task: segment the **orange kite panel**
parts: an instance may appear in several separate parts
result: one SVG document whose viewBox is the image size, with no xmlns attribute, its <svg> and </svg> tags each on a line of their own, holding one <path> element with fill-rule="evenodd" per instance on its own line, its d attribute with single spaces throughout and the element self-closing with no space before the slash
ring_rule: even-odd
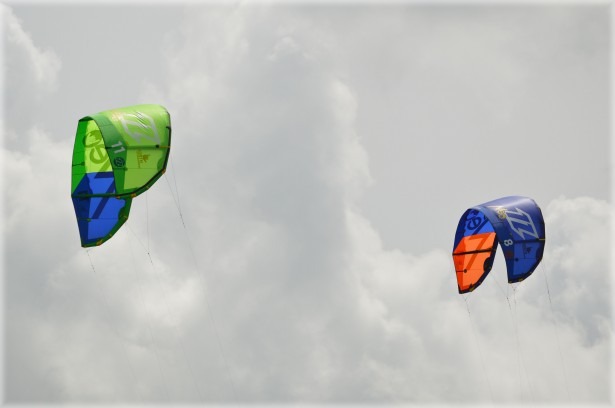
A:
<svg viewBox="0 0 615 408">
<path fill-rule="evenodd" d="M 463 292 L 470 290 L 478 283 L 485 273 L 484 263 L 491 255 L 491 251 L 494 244 L 496 232 L 489 232 L 487 233 L 477 234 L 463 237 L 455 249 L 453 255 L 459 290 Z"/>
</svg>

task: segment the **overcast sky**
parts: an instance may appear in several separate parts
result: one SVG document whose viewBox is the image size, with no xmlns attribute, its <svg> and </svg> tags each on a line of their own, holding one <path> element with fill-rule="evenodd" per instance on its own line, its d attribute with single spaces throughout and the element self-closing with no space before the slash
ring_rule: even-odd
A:
<svg viewBox="0 0 615 408">
<path fill-rule="evenodd" d="M 368 403 L 609 404 L 612 397 L 611 235 L 612 171 L 610 128 L 610 5 L 485 5 L 454 4 L 430 6 L 399 2 L 384 6 L 368 3 L 261 3 L 230 6 L 209 3 L 108 6 L 19 2 L 2 8 L 5 76 L 2 162 L 4 277 L 4 398 L 11 403 L 319 403 Z M 78 119 L 88 114 L 138 103 L 159 103 L 170 111 L 173 129 L 171 161 L 167 173 L 150 191 L 134 200 L 128 223 L 107 244 L 87 251 L 81 247 L 69 190 L 73 141 Z M 546 215 L 547 245 L 541 268 L 514 290 L 506 284 L 504 259 L 499 253 L 489 278 L 471 295 L 459 296 L 450 252 L 458 219 L 468 207 L 509 194 L 534 197 Z"/>
</svg>

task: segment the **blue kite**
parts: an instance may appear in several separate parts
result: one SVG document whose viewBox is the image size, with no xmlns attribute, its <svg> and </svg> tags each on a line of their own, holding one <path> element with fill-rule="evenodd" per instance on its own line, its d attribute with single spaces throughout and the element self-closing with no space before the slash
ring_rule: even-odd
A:
<svg viewBox="0 0 615 408">
<path fill-rule="evenodd" d="M 472 291 L 482 283 L 492 268 L 498 244 L 502 247 L 507 269 L 508 283 L 520 282 L 531 275 L 542 259 L 545 243 L 545 225 L 541 209 L 532 198 L 518 196 L 508 196 L 484 203 L 468 209 L 461 217 L 456 231 L 453 252 L 453 257 L 457 278 L 459 294 Z"/>
</svg>

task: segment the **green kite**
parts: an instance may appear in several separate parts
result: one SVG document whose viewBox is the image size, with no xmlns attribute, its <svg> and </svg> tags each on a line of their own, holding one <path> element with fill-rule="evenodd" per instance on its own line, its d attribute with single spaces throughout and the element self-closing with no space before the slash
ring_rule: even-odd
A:
<svg viewBox="0 0 615 408">
<path fill-rule="evenodd" d="M 166 109 L 159 105 L 138 105 L 110 110 L 87 116 L 79 120 L 73 152 L 71 195 L 77 219 L 82 247 L 88 247 L 100 245 L 112 237 L 128 218 L 132 199 L 150 188 L 165 173 L 170 151 L 171 129 L 170 116 Z"/>
</svg>

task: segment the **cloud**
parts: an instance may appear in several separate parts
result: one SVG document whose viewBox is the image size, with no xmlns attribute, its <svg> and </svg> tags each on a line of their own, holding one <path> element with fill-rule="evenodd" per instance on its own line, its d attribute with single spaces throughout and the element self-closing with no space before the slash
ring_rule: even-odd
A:
<svg viewBox="0 0 615 408">
<path fill-rule="evenodd" d="M 39 48 L 34 43 L 30 35 L 24 30 L 20 21 L 9 7 L 3 5 L 3 15 L 7 29 L 6 36 L 7 42 L 9 46 L 7 51 L 11 56 L 20 61 L 9 59 L 9 66 L 11 79 L 15 79 L 20 74 L 21 68 L 25 69 L 21 78 L 33 79 L 38 89 L 49 90 L 54 90 L 57 86 L 57 77 L 61 64 L 59 58 L 53 51 Z"/>
<path fill-rule="evenodd" d="M 29 142 L 23 138 L 37 112 L 47 101 L 46 97 L 57 90 L 59 74 L 62 64 L 60 58 L 53 50 L 42 48 L 36 45 L 28 32 L 24 30 L 21 20 L 16 16 L 10 7 L 2 5 L 1 11 L 5 32 L 4 57 L 7 83 L 5 97 L 7 102 L 4 107 L 5 118 L 11 118 L 4 124 L 6 137 L 4 141 L 5 146 L 11 149 L 24 149 Z"/>
<path fill-rule="evenodd" d="M 295 10 L 266 7 L 189 9 L 185 22 L 165 46 L 169 77 L 164 86 L 149 84 L 143 93 L 158 96 L 173 115 L 173 150 L 168 172 L 148 193 L 135 199 L 129 222 L 105 245 L 87 252 L 79 247 L 77 229 L 67 192 L 57 181 L 68 172 L 64 157 L 71 157 L 71 146 L 35 126 L 20 135 L 31 142 L 19 151 L 4 150 L 7 196 L 6 239 L 7 329 L 6 386 L 8 401 L 101 402 L 255 402 L 372 403 L 547 402 L 606 402 L 609 397 L 610 300 L 604 288 L 608 286 L 610 204 L 593 198 L 558 198 L 544 207 L 548 241 L 543 267 L 513 291 L 505 282 L 502 256 L 482 286 L 465 300 L 457 293 L 449 248 L 434 248 L 419 254 L 384 248 L 380 234 L 356 203 L 371 185 L 369 156 L 357 131 L 358 96 L 329 48 L 331 34 Z M 548 276 L 553 313 L 546 289 L 544 273 Z"/>
<path fill-rule="evenodd" d="M 354 258 L 359 263 L 352 269 L 359 271 L 364 292 L 370 296 L 373 310 L 378 310 L 382 320 L 382 327 L 391 327 L 395 321 L 401 332 L 412 333 L 416 343 L 407 340 L 396 355 L 408 354 L 420 350 L 420 354 L 400 368 L 407 378 L 420 375 L 433 379 L 421 383 L 418 391 L 413 390 L 411 385 L 395 390 L 409 400 L 428 401 L 448 401 L 489 400 L 513 402 L 533 401 L 558 402 L 606 401 L 610 386 L 608 358 L 612 331 L 610 305 L 609 244 L 611 205 L 588 197 L 569 199 L 563 197 L 553 200 L 545 209 L 548 245 L 541 267 L 514 291 L 505 283 L 505 263 L 499 254 L 494 269 L 481 287 L 467 297 L 471 318 L 466 314 L 465 305 L 456 291 L 449 254 L 442 251 L 434 251 L 418 256 L 383 249 L 377 234 L 366 221 L 355 217 L 353 237 L 359 242 Z M 447 384 L 448 392 L 436 387 L 429 389 L 432 384 Z M 588 361 L 604 361 L 594 365 Z M 481 369 L 481 359 L 486 369 Z M 551 294 L 549 300 L 547 284 Z"/>
<path fill-rule="evenodd" d="M 549 233 L 550 243 L 547 253 L 553 261 L 547 266 L 554 290 L 562 289 L 556 301 L 560 301 L 570 307 L 569 314 L 562 313 L 564 317 L 581 330 L 583 341 L 588 346 L 608 340 L 611 335 L 611 316 L 607 311 L 611 308 L 610 292 L 611 284 L 610 275 L 604 272 L 610 264 L 610 260 L 606 254 L 610 254 L 611 234 L 611 208 L 602 202 L 586 197 L 567 199 L 562 197 L 549 203 L 547 222 L 556 226 L 553 231 Z"/>
</svg>

